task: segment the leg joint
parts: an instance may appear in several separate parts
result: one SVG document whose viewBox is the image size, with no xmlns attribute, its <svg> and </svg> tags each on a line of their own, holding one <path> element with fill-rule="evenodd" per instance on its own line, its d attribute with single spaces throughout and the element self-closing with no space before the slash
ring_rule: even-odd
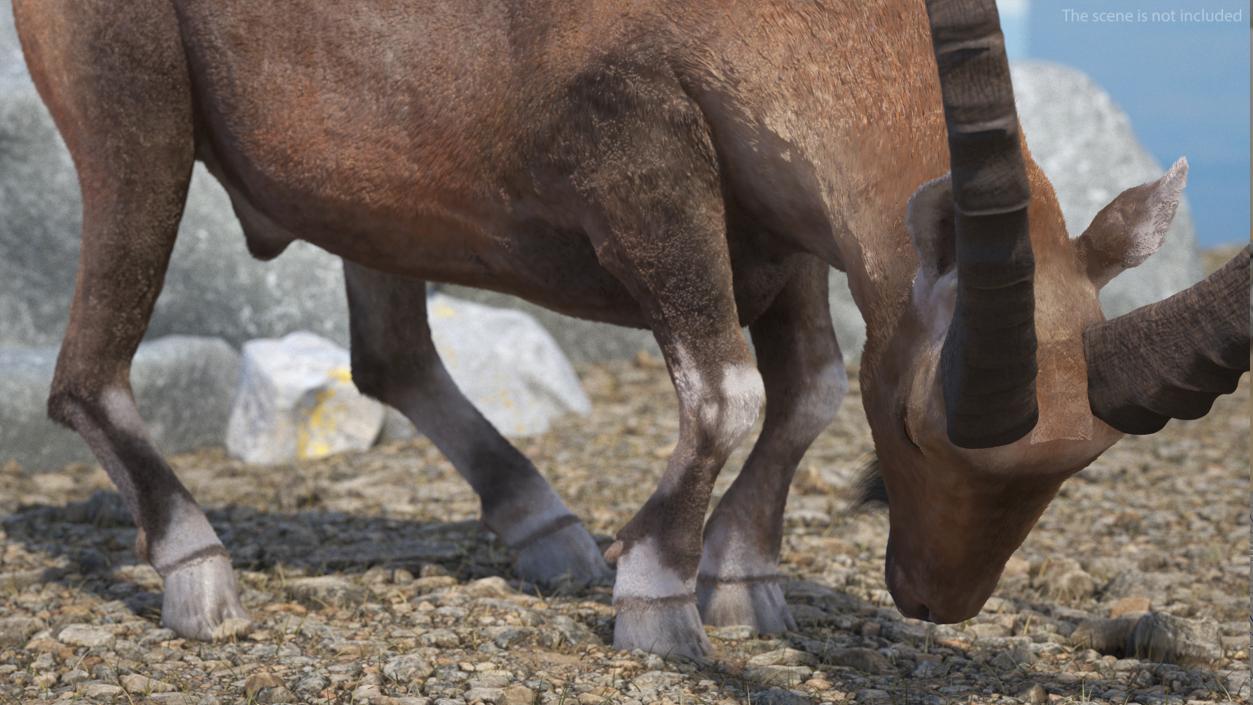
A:
<svg viewBox="0 0 1253 705">
<path fill-rule="evenodd" d="M 694 412 L 697 437 L 703 444 L 707 443 L 722 452 L 728 452 L 735 447 L 752 428 L 756 422 L 765 396 L 761 375 L 754 366 L 746 364 L 726 365 L 722 371 L 722 378 L 717 388 L 706 388 L 701 384 L 682 385 L 680 394 L 691 398 L 683 400 L 688 409 Z"/>
<path fill-rule="evenodd" d="M 835 360 L 807 377 L 798 394 L 782 401 L 785 414 L 791 417 L 791 425 L 797 437 L 812 441 L 835 419 L 840 405 L 848 390 L 847 374 L 841 361 Z"/>
</svg>

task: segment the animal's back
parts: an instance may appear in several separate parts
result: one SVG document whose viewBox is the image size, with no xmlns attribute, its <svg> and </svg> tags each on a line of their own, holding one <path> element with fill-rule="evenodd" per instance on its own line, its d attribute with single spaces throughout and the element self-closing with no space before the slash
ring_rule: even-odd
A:
<svg viewBox="0 0 1253 705">
<path fill-rule="evenodd" d="M 195 106 L 197 151 L 225 184 L 248 230 L 276 239 L 304 238 L 345 257 L 426 277 L 514 291 L 550 306 L 559 299 L 597 301 L 586 314 L 610 320 L 632 319 L 607 312 L 628 304 L 626 294 L 602 269 L 567 204 L 544 203 L 533 171 L 550 156 L 541 152 L 564 134 L 601 73 L 632 64 L 672 79 L 676 98 L 698 102 L 723 164 L 727 187 L 751 222 L 728 225 L 762 232 L 785 249 L 808 251 L 852 270 L 896 261 L 909 268 L 908 243 L 897 232 L 884 232 L 883 206 L 898 214 L 914 185 L 942 171 L 942 129 L 928 55 L 920 0 L 800 5 L 790 2 L 609 2 L 402 0 L 347 5 L 301 0 L 280 4 L 227 0 L 175 0 L 177 34 L 186 53 Z M 544 250 L 564 264 L 538 266 Z M 732 248 L 752 261 L 753 247 Z M 558 281 L 564 292 L 540 291 Z"/>
</svg>

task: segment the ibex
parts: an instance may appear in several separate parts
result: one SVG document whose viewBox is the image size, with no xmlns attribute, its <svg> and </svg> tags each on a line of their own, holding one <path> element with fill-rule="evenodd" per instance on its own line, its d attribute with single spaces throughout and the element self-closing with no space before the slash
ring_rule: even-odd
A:
<svg viewBox="0 0 1253 705">
<path fill-rule="evenodd" d="M 1063 482 L 1127 433 L 1151 433 L 1171 418 L 1198 417 L 1248 369 L 1248 250 L 1207 280 L 1164 302 L 1104 322 L 1097 290 L 1158 248 L 1184 188 L 1186 163 L 1113 199 L 1078 239 L 1069 239 L 1052 187 L 1031 158 L 1019 129 L 994 0 L 582 0 L 382 0 L 370 3 L 222 0 L 15 0 L 16 21 L 30 71 L 76 162 L 84 203 L 81 259 L 71 313 L 48 404 L 51 417 L 81 433 L 116 484 L 139 525 L 138 552 L 164 577 L 163 621 L 184 637 L 209 638 L 229 618 L 244 617 L 229 557 L 201 510 L 149 440 L 128 384 L 129 366 L 162 285 L 195 159 L 204 162 L 229 193 L 254 256 L 271 259 L 297 238 L 342 257 L 350 309 L 354 381 L 362 391 L 400 410 L 443 451 L 481 497 L 483 519 L 516 553 L 517 573 L 528 580 L 601 579 L 610 572 L 594 541 L 532 465 L 488 424 L 452 383 L 430 342 L 424 281 L 450 282 L 508 292 L 573 316 L 652 330 L 663 352 L 681 409 L 680 437 L 654 494 L 616 537 L 615 646 L 672 654 L 703 654 L 710 648 L 701 624 L 748 624 L 766 633 L 793 627 L 778 580 L 782 516 L 791 477 L 807 447 L 831 420 L 847 384 L 827 305 L 827 268 L 844 269 L 867 326 L 861 384 L 890 508 L 886 584 L 904 615 L 949 623 L 975 615 L 993 589 L 1004 564 Z M 728 455 L 753 426 L 764 401 L 764 426 L 740 475 L 705 522 L 713 482 Z"/>
</svg>

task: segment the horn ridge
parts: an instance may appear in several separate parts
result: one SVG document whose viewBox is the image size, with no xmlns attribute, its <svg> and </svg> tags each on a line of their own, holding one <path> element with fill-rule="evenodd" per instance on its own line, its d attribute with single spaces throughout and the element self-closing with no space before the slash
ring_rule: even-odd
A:
<svg viewBox="0 0 1253 705">
<path fill-rule="evenodd" d="M 1028 230 L 1030 192 L 1004 41 L 994 0 L 927 0 L 926 4 L 939 79 L 948 140 L 953 196 L 957 283 L 956 305 L 941 354 L 940 366 L 949 440 L 964 448 L 986 448 L 1009 444 L 1029 433 L 1039 419 L 1035 391 L 1037 343 L 1034 322 L 1034 261 Z"/>
<path fill-rule="evenodd" d="M 1187 290 L 1114 319 L 1091 325 L 1084 333 L 1089 401 L 1093 414 L 1117 430 L 1138 436 L 1157 432 L 1171 419 L 1192 420 L 1208 413 L 1217 397 L 1234 391 L 1242 374 L 1249 370 L 1250 259 L 1253 255 L 1250 245 L 1217 271 Z"/>
</svg>

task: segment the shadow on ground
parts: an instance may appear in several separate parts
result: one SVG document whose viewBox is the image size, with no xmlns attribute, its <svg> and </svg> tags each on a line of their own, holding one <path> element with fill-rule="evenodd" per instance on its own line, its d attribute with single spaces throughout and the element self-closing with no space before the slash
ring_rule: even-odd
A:
<svg viewBox="0 0 1253 705">
<path fill-rule="evenodd" d="M 983 638 L 954 627 L 936 627 L 900 617 L 891 607 L 872 604 L 837 589 L 798 579 L 787 586 L 787 596 L 801 629 L 777 639 L 773 649 L 761 654 L 760 641 L 732 628 L 712 632 L 717 659 L 682 665 L 695 678 L 712 683 L 721 700 L 792 705 L 820 702 L 790 689 L 817 679 L 862 701 L 934 703 L 978 701 L 993 694 L 1035 702 L 1093 700 L 1093 694 L 1114 691 L 1160 691 L 1164 702 L 1175 666 L 1164 671 L 1154 663 L 1133 663 L 1116 678 L 1077 678 L 1073 672 L 1050 672 L 1032 668 L 1034 645 L 1074 626 L 1049 605 L 1007 599 L 1001 609 L 1038 615 L 1040 637 Z M 423 522 L 312 509 L 287 513 L 262 511 L 238 505 L 208 509 L 207 514 L 241 571 L 269 575 L 263 594 L 275 601 L 289 598 L 271 582 L 284 582 L 290 576 L 338 576 L 354 583 L 369 573 L 404 571 L 416 576 L 443 576 L 460 584 L 499 575 L 519 589 L 536 594 L 534 586 L 521 585 L 512 573 L 506 549 L 475 521 Z M 159 622 L 161 597 L 153 580 L 132 581 L 134 528 L 117 493 L 99 491 L 86 500 L 62 506 L 26 505 L 2 520 L 9 541 L 20 543 L 27 551 L 46 555 L 53 567 L 21 574 L 18 589 L 50 581 L 93 594 L 105 601 L 118 600 L 146 621 Z M 573 613 L 584 629 L 570 632 L 563 651 L 576 654 L 588 645 L 611 646 L 613 630 L 609 589 L 602 587 L 541 595 L 556 611 Z M 1204 669 L 1189 671 L 1190 677 L 1215 692 L 1225 692 L 1220 678 Z M 379 598 L 376 590 L 351 590 L 345 600 L 365 603 Z M 321 603 L 315 598 L 310 608 L 355 607 Z M 253 613 L 267 605 L 253 594 Z M 512 650 L 529 647 L 522 642 L 509 645 Z M 597 609 L 578 609 L 590 603 Z"/>
</svg>

